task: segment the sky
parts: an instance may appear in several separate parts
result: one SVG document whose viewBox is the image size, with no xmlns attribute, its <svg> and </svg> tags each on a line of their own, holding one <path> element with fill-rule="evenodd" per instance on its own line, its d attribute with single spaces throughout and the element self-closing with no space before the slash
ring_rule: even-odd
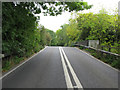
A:
<svg viewBox="0 0 120 90">
<path fill-rule="evenodd" d="M 42 14 L 40 14 L 40 19 L 39 24 L 43 25 L 44 27 L 45 25 L 45 28 L 52 30 L 55 32 L 59 29 L 60 29 L 60 26 L 64 24 L 68 24 L 69 22 L 70 17 L 71 19 L 71 13 L 67 12 L 63 12 L 62 15 L 54 16 L 45 16 Z M 93 7 L 91 9 L 87 10 L 80 11 L 80 13 L 87 13 L 91 12 L 95 13 L 99 13 L 99 10 L 102 10 L 100 9 L 105 8 L 108 12 L 109 13 L 113 14 L 114 11 L 112 10 L 116 10 L 114 9 L 118 8 L 118 3 L 120 0 L 82 0 L 89 3 L 87 4 L 89 5 L 93 5 Z"/>
</svg>

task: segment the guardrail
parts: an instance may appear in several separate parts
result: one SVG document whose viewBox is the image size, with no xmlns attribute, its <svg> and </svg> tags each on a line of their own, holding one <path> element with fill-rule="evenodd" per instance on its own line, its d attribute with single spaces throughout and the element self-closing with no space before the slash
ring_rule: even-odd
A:
<svg viewBox="0 0 120 90">
<path fill-rule="evenodd" d="M 81 46 L 85 48 L 92 49 L 100 52 L 109 54 L 117 56 L 120 56 L 120 54 L 113 53 L 108 51 L 103 50 L 94 48 L 92 47 L 82 45 L 76 44 L 73 45 L 76 46 Z"/>
<path fill-rule="evenodd" d="M 120 51 L 120 48 L 119 47 L 115 47 L 107 46 L 101 45 L 103 46 L 99 46 L 99 49 L 104 50 L 104 48 L 108 49 L 109 52 L 111 52 L 113 48 L 118 50 L 119 49 Z"/>
</svg>

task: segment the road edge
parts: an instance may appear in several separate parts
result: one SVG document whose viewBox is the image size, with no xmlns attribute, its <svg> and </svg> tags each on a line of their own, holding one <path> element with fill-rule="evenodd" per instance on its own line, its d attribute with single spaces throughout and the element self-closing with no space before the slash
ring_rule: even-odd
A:
<svg viewBox="0 0 120 90">
<path fill-rule="evenodd" d="M 84 51 L 76 47 L 74 47 L 74 48 L 78 49 L 82 52 L 91 57 L 94 59 L 95 59 L 100 62 L 104 64 L 118 72 L 120 72 L 119 70 L 106 63 L 99 59 L 95 57 Z"/>
<path fill-rule="evenodd" d="M 48 46 L 44 46 L 46 47 L 44 48 L 32 56 L 28 58 L 28 59 L 24 61 L 20 64 L 15 67 L 11 70 L 9 71 L 5 74 L 0 77 L 0 81 L 2 79 L 14 71 L 18 68 L 23 65 L 34 57 L 46 49 Z"/>
</svg>

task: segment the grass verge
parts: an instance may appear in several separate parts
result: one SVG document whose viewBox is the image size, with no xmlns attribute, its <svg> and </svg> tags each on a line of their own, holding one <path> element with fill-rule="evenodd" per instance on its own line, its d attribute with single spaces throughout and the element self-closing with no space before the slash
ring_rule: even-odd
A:
<svg viewBox="0 0 120 90">
<path fill-rule="evenodd" d="M 10 70 L 12 68 L 16 66 L 26 60 L 32 56 L 36 53 L 40 51 L 40 50 L 44 48 L 44 47 L 40 48 L 39 49 L 39 50 L 37 49 L 34 51 L 29 52 L 31 51 L 27 52 L 26 53 L 24 56 L 11 55 L 13 56 L 8 57 L 4 57 L 2 60 L 2 72 L 6 72 Z"/>
<path fill-rule="evenodd" d="M 79 49 L 84 50 L 86 52 L 87 52 L 98 59 L 106 63 L 119 70 L 120 70 L 120 56 L 111 55 L 109 54 L 103 53 L 99 51 L 92 49 L 88 48 L 90 49 L 86 48 L 85 48 L 81 46 L 80 45 Z"/>
</svg>

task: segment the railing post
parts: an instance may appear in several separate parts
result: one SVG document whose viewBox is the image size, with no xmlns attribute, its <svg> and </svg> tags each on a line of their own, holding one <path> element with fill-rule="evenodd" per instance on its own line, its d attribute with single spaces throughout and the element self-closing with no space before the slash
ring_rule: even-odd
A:
<svg viewBox="0 0 120 90">
<path fill-rule="evenodd" d="M 109 52 L 111 52 L 111 47 L 109 45 L 108 50 L 109 48 Z"/>
<path fill-rule="evenodd" d="M 101 46 L 101 50 L 103 50 L 103 46 Z"/>
</svg>

